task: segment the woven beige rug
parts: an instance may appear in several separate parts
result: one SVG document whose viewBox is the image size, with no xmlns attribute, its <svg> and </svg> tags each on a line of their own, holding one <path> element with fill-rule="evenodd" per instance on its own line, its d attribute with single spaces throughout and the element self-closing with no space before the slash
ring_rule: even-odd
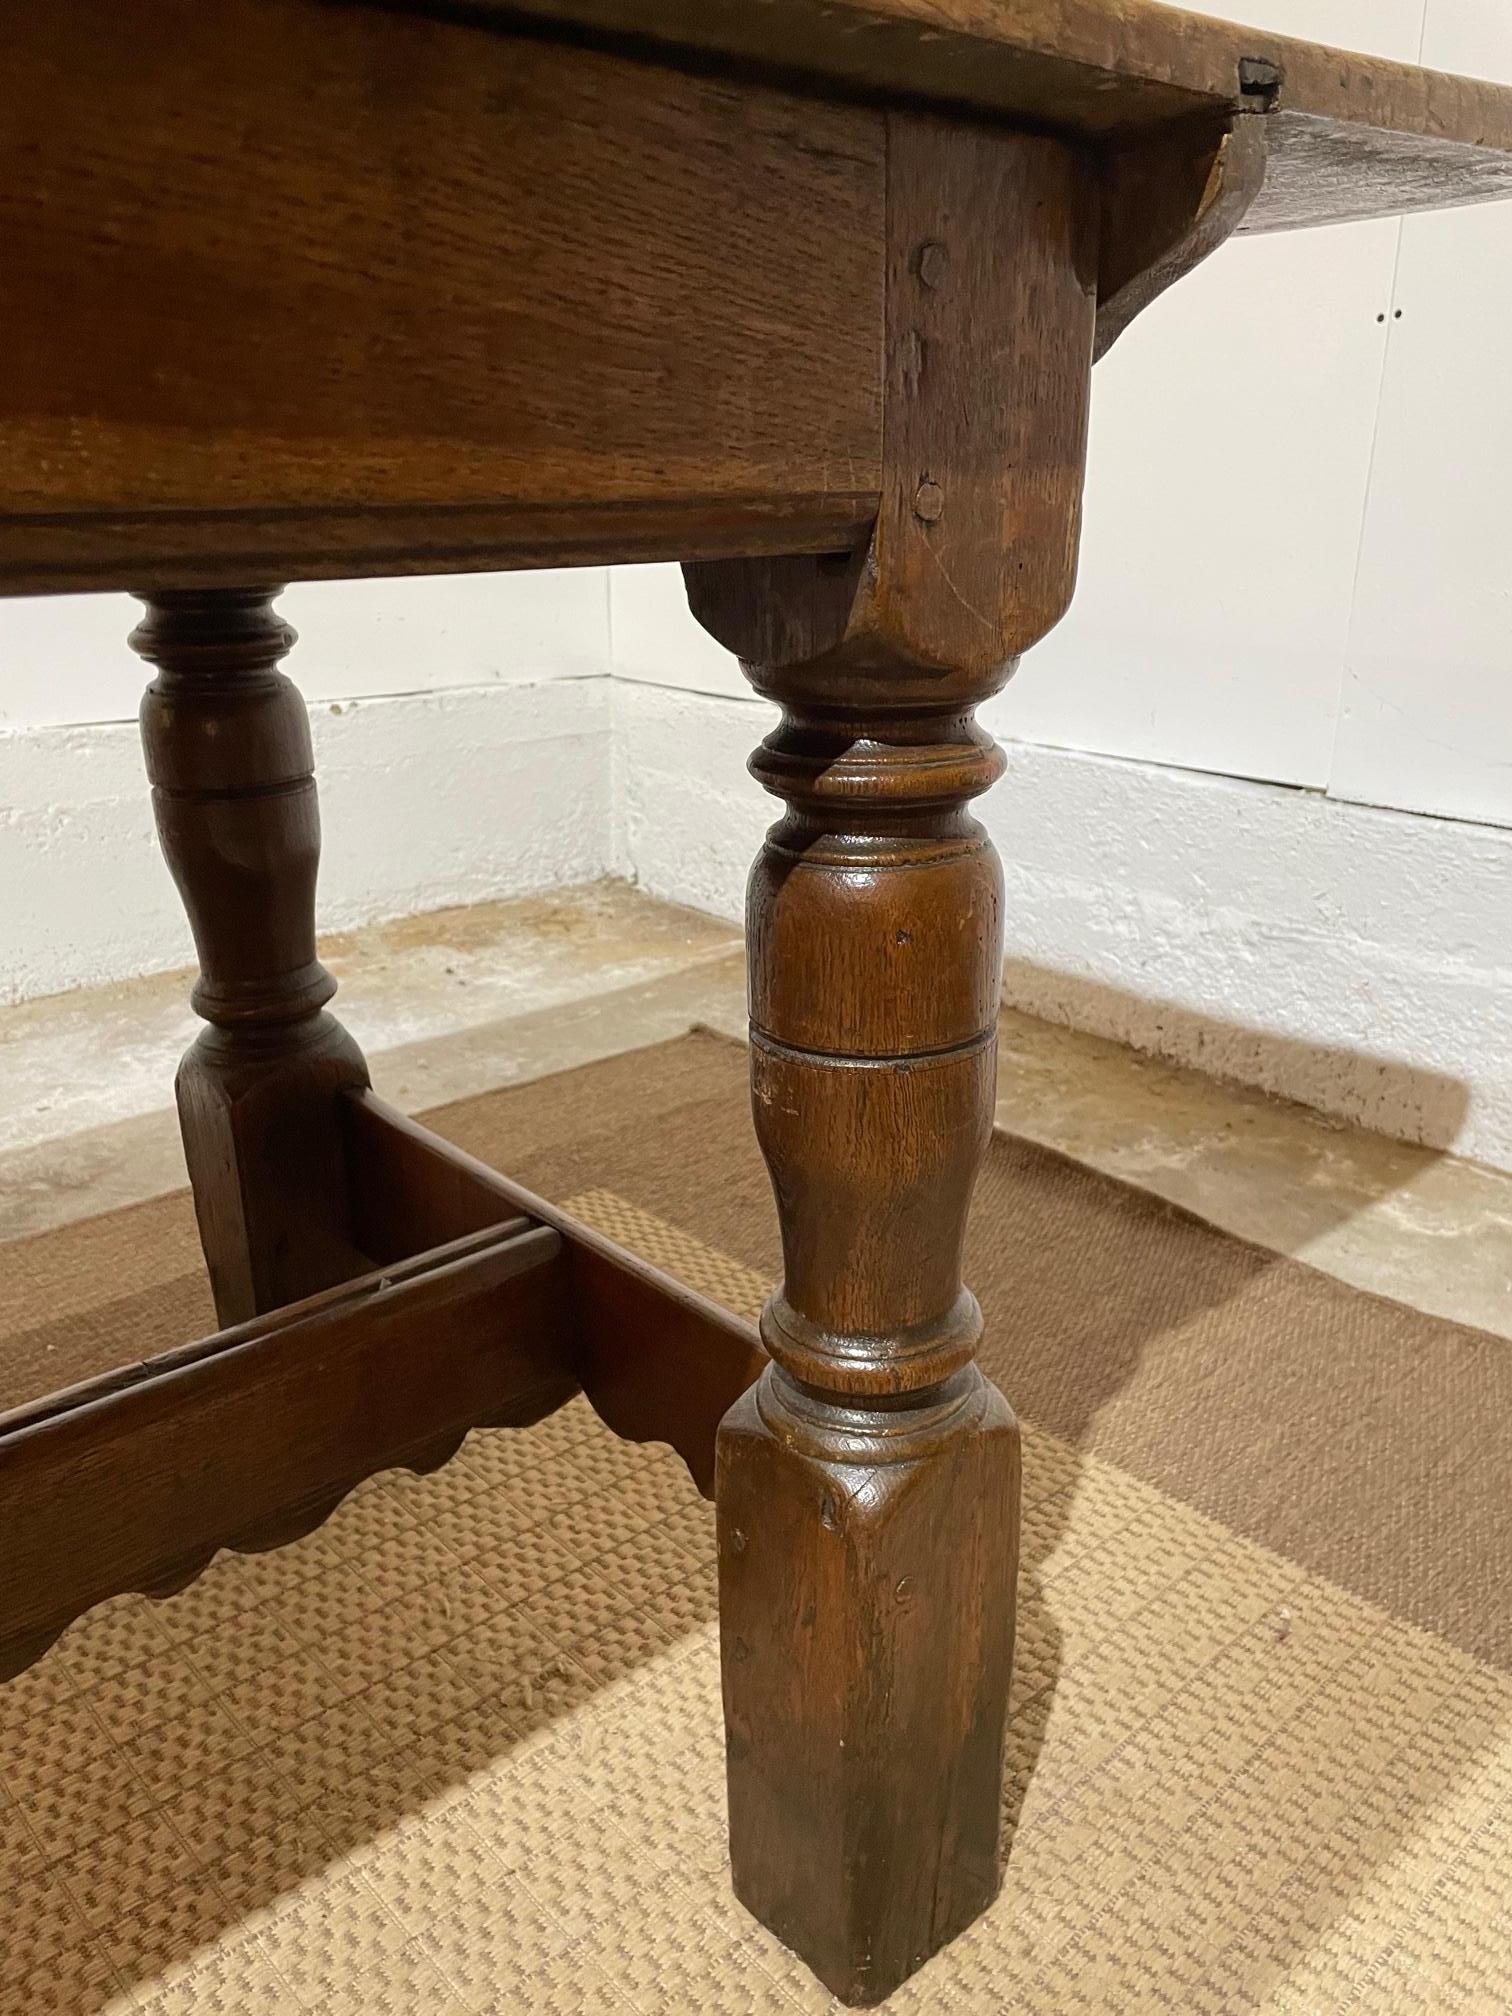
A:
<svg viewBox="0 0 1512 2016">
<path fill-rule="evenodd" d="M 1026 1419 L 1026 1525 L 1003 1895 L 993 1911 L 886 2006 L 914 2012 L 1408 2012 L 1506 2016 L 1512 1998 L 1512 1345 L 1355 1292 L 1041 1150 L 999 1137 L 980 1188 L 969 1266 L 988 1315 L 988 1367 Z M 579 1402 L 531 1432 L 478 1434 L 437 1477 L 376 1479 L 304 1543 L 258 1558 L 225 1557 L 189 1592 L 162 1604 L 127 1598 L 86 1619 L 0 1699 L 0 2010 L 7 2016 L 146 2010 L 157 2016 L 502 2016 L 625 2011 L 775 2016 L 837 2007 L 728 1895 L 711 1519 L 672 1457 L 616 1443 Z M 734 1307 L 754 1314 L 777 1258 L 771 1207 L 746 1116 L 744 1054 L 697 1036 L 433 1115 L 441 1129 Z M 180 1195 L 0 1249 L 0 1405 L 211 1327 L 187 1200 Z"/>
</svg>

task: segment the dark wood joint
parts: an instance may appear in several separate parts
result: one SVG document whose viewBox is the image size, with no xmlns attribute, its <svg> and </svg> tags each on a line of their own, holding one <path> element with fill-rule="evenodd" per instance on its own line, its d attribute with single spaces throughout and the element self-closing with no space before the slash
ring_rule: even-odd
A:
<svg viewBox="0 0 1512 2016">
<path fill-rule="evenodd" d="M 1144 309 L 1225 243 L 1243 225 L 1264 187 L 1270 152 L 1270 125 L 1263 109 L 1234 115 L 1216 124 L 1205 119 L 1155 137 L 1112 147 L 1102 156 L 1099 291 L 1095 353 L 1099 360 Z"/>
<path fill-rule="evenodd" d="M 364 1089 L 342 1100 L 356 1229 L 363 1246 L 382 1259 L 404 1259 L 420 1248 L 478 1231 L 516 1215 L 550 1228 L 563 1243 L 559 1277 L 559 1365 L 570 1392 L 580 1388 L 612 1432 L 629 1441 L 667 1443 L 683 1458 L 700 1493 L 714 1495 L 716 1429 L 725 1412 L 762 1372 L 766 1358 L 754 1327 L 614 1243 L 603 1234 L 483 1164 Z"/>
</svg>

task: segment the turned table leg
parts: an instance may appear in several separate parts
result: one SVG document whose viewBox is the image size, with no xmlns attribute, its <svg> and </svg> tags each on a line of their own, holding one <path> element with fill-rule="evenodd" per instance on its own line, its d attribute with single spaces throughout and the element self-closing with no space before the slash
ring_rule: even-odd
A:
<svg viewBox="0 0 1512 2016">
<path fill-rule="evenodd" d="M 850 555 L 707 563 L 685 569 L 692 609 L 784 716 L 752 767 L 786 807 L 751 876 L 749 911 L 752 1078 L 757 1132 L 773 1178 L 785 1275 L 762 1320 L 771 1366 L 721 1427 L 717 1490 L 732 1867 L 737 1894 L 847 2002 L 878 2002 L 988 1904 L 998 1887 L 1002 1759 L 1012 1652 L 1019 1496 L 1018 1432 L 1005 1402 L 974 1366 L 981 1316 L 960 1275 L 969 1194 L 992 1122 L 1003 893 L 997 857 L 967 807 L 998 776 L 1002 758 L 973 715 L 1066 608 L 1074 576 L 1095 313 L 1097 190 L 1085 159 L 1053 140 L 888 114 L 882 499 L 868 548 Z"/>
<path fill-rule="evenodd" d="M 191 922 L 201 971 L 192 1002 L 208 1025 L 182 1060 L 176 1090 L 185 1150 L 219 1321 L 226 1326 L 316 1292 L 362 1270 L 349 1237 L 347 1180 L 336 1095 L 369 1080 L 363 1057 L 353 1039 L 324 1009 L 336 985 L 315 954 L 314 898 L 319 852 L 319 822 L 308 721 L 299 693 L 278 668 L 295 635 L 273 610 L 274 589 L 164 591 L 142 597 L 148 611 L 130 642 L 158 670 L 142 704 L 142 733 L 159 837 Z"/>
<path fill-rule="evenodd" d="M 749 904 L 752 1077 L 756 1126 L 779 1202 L 785 1277 L 762 1322 L 772 1366 L 725 1420 L 717 1484 L 732 1857 L 737 1894 L 847 2000 L 877 2000 L 980 1912 L 997 1891 L 1002 1755 L 1012 1650 L 1019 1493 L 1018 1431 L 1007 1405 L 973 1364 L 982 1318 L 960 1275 L 969 1192 L 992 1124 L 1002 876 L 992 846 L 961 804 L 996 775 L 996 750 L 961 714 L 851 718 L 794 712 L 756 757 L 757 775 L 790 804 L 753 871 Z"/>
</svg>

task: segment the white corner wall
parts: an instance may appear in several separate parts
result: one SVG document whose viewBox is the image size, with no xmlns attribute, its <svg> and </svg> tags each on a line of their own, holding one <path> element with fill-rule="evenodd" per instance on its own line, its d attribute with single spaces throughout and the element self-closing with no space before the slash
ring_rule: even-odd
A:
<svg viewBox="0 0 1512 2016">
<path fill-rule="evenodd" d="M 1339 803 L 1325 795 L 1009 741 L 1007 775 L 978 808 L 1004 860 L 1007 889 L 1004 1000 L 1026 1011 L 1253 1085 L 1353 1123 L 1512 1168 L 1512 960 L 1505 926 L 1512 883 L 1512 831 Z M 738 919 L 748 865 L 775 808 L 743 770 L 746 756 L 774 717 L 763 702 L 625 680 L 615 692 L 624 845 L 636 878 L 650 893 Z"/>
<path fill-rule="evenodd" d="M 1503 933 L 1512 900 L 1512 547 L 1504 495 L 1512 438 L 1504 333 L 1512 323 L 1512 206 L 1232 244 L 1139 321 L 1097 373 L 1081 590 L 1072 614 L 983 715 L 1010 753 L 1010 774 L 982 807 L 1009 872 L 1007 999 L 1039 1013 L 1243 1079 L 1386 1131 L 1512 1167 L 1512 998 Z M 770 718 L 728 656 L 692 625 L 675 568 L 296 587 L 284 603 L 302 638 L 289 666 L 312 704 L 325 824 L 319 919 L 328 929 L 617 872 L 668 898 L 737 917 L 748 864 L 772 809 L 743 767 Z M 12 1000 L 186 963 L 188 933 L 153 842 L 133 719 L 144 672 L 123 644 L 135 605 L 109 597 L 0 604 L 0 998 Z M 1282 30 L 1512 80 L 1512 9 L 1501 0 L 1207 0 Z"/>
<path fill-rule="evenodd" d="M 615 868 L 607 578 L 603 570 L 292 587 L 280 603 L 301 636 L 287 665 L 310 705 L 324 825 L 318 916 L 324 930 L 595 878 Z M 193 960 L 186 922 L 155 843 L 135 716 L 147 672 L 124 639 L 141 610 L 124 595 L 0 602 L 0 1001 L 14 1001 L 184 965 Z"/>
<path fill-rule="evenodd" d="M 1032 1011 L 1239 1078 L 1390 1133 L 1512 1166 L 1512 950 L 1512 529 L 1504 494 L 1512 437 L 1505 331 L 1512 325 L 1512 204 L 1232 243 L 1137 321 L 1096 374 L 1081 584 L 1071 614 L 982 715 L 1010 754 L 1009 775 L 981 808 L 1009 872 L 1007 999 Z M 625 857 L 649 890 L 732 915 L 768 809 L 740 766 L 765 724 L 731 660 L 690 624 L 674 569 L 619 571 L 611 584 Z M 1512 6 L 1492 0 L 1204 0 L 1212 11 L 1395 58 L 1512 80 Z"/>
</svg>

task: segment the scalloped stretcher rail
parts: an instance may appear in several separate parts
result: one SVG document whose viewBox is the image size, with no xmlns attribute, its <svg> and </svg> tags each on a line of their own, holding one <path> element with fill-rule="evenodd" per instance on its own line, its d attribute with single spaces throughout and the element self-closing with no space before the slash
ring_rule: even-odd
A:
<svg viewBox="0 0 1512 2016">
<path fill-rule="evenodd" d="M 163 1597 L 188 1585 L 223 1548 L 261 1552 L 316 1528 L 360 1481 L 385 1468 L 433 1469 L 446 1462 L 473 1428 L 529 1425 L 581 1390 L 623 1438 L 670 1441 L 708 1494 L 718 1419 L 765 1363 L 753 1329 L 561 1212 L 512 1185 L 366 1093 L 347 1108 L 359 1239 L 380 1267 L 314 1297 L 0 1415 L 0 1681 L 26 1668 L 87 1608 L 129 1590 Z"/>
</svg>

